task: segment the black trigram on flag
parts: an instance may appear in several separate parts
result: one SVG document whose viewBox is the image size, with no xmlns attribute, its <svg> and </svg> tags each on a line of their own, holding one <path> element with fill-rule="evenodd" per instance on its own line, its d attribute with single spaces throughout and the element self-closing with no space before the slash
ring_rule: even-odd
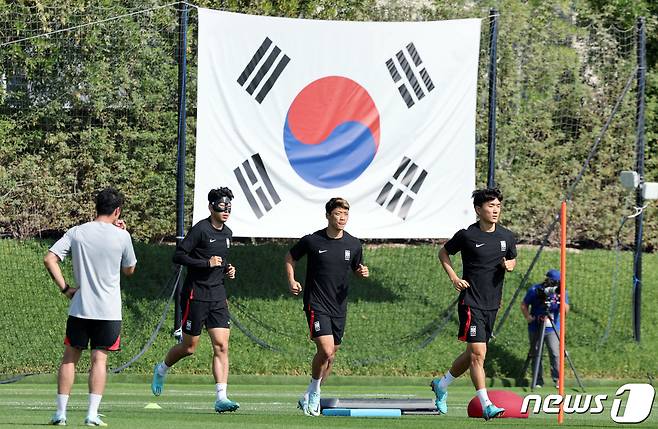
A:
<svg viewBox="0 0 658 429">
<path fill-rule="evenodd" d="M 422 64 L 422 60 L 413 43 L 409 43 L 406 48 L 397 52 L 395 56 L 386 61 L 386 65 L 391 76 L 408 108 L 410 108 L 418 101 L 425 97 L 425 91 L 431 92 L 435 87 L 426 69 Z M 420 82 L 422 79 L 423 85 Z"/>
<path fill-rule="evenodd" d="M 384 186 L 376 199 L 377 203 L 391 212 L 396 214 L 404 220 L 408 214 L 412 204 L 418 193 L 428 173 L 428 172 L 420 167 L 405 156 L 393 175 Z"/>
<path fill-rule="evenodd" d="M 281 201 L 280 197 L 274 188 L 261 158 L 259 154 L 255 154 L 250 158 L 246 159 L 244 162 L 234 169 L 234 174 L 249 204 L 257 218 L 261 218 L 265 213 L 270 211 L 273 207 Z"/>
<path fill-rule="evenodd" d="M 237 81 L 240 86 L 244 86 L 247 81 L 246 91 L 252 96 L 256 89 L 260 88 L 255 98 L 259 105 L 263 101 L 291 59 L 284 53 L 280 58 L 281 50 L 277 45 L 272 48 L 272 41 L 266 37 L 238 78 Z M 260 66 L 254 75 L 254 72 L 260 63 Z M 263 82 L 267 76 L 267 79 Z"/>
</svg>

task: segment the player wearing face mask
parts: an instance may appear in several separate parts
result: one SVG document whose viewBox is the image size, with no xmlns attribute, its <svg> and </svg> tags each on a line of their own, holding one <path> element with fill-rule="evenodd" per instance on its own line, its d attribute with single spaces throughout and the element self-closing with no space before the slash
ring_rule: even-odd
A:
<svg viewBox="0 0 658 429">
<path fill-rule="evenodd" d="M 156 365 L 151 386 L 154 395 L 159 396 L 162 392 L 167 370 L 177 362 L 195 352 L 204 325 L 212 341 L 213 355 L 212 369 L 216 385 L 215 412 L 236 411 L 240 405 L 227 398 L 227 385 L 229 365 L 228 350 L 230 331 L 230 321 L 223 278 L 235 279 L 236 268 L 227 262 L 232 239 L 232 230 L 225 224 L 230 216 L 233 194 L 229 188 L 212 189 L 208 195 L 210 216 L 194 225 L 185 238 L 177 247 L 173 260 L 176 263 L 187 267 L 187 274 L 181 294 L 181 304 L 183 341 L 171 348 L 162 362 Z"/>
</svg>

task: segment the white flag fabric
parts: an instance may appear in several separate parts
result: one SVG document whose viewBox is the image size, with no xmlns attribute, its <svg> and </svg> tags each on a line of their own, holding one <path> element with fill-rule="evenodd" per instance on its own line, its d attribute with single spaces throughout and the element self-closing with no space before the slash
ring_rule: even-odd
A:
<svg viewBox="0 0 658 429">
<path fill-rule="evenodd" d="M 237 237 L 298 237 L 326 226 L 324 203 L 333 196 L 346 198 L 351 206 L 347 231 L 360 238 L 447 238 L 476 219 L 470 197 L 475 185 L 475 131 L 477 76 L 479 53 L 480 19 L 401 23 L 322 21 L 244 15 L 199 8 L 197 133 L 193 221 L 208 217 L 208 190 L 228 185 L 235 193 L 229 225 Z"/>
</svg>

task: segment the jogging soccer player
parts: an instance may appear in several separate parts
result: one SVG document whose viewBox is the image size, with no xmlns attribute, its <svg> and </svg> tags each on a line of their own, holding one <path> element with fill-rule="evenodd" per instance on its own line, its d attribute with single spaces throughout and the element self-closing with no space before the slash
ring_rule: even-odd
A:
<svg viewBox="0 0 658 429">
<path fill-rule="evenodd" d="M 307 255 L 307 269 L 303 301 L 311 339 L 316 343 L 316 353 L 312 361 L 312 379 L 303 397 L 299 400 L 298 405 L 306 415 L 316 416 L 320 415 L 320 383 L 325 381 L 331 372 L 334 359 L 342 341 L 346 321 L 349 271 L 353 272 L 360 277 L 365 278 L 369 276 L 368 267 L 362 264 L 362 247 L 360 241 L 348 233 L 344 229 L 349 217 L 349 203 L 343 198 L 332 198 L 324 205 L 329 226 L 325 228 L 303 237 L 291 248 L 285 259 L 285 266 L 290 292 L 294 295 L 299 295 L 302 291 L 302 286 L 295 278 L 295 263 L 304 256 Z"/>
<path fill-rule="evenodd" d="M 204 324 L 211 340 L 213 351 L 212 370 L 216 385 L 216 399 L 214 409 L 219 413 L 238 410 L 239 404 L 227 398 L 227 384 L 229 368 L 228 352 L 230 331 L 230 322 L 224 283 L 225 274 L 229 279 L 235 279 L 236 269 L 227 261 L 232 239 L 232 230 L 225 224 L 231 214 L 231 201 L 234 195 L 228 187 L 210 190 L 208 196 L 210 216 L 194 225 L 177 247 L 173 260 L 176 263 L 187 267 L 187 274 L 181 294 L 181 304 L 183 341 L 169 349 L 163 362 L 156 364 L 151 385 L 152 393 L 157 396 L 162 393 L 166 374 L 169 368 L 182 359 L 193 354 L 197 347 Z"/>
<path fill-rule="evenodd" d="M 440 414 L 447 414 L 447 390 L 450 383 L 469 369 L 471 378 L 481 404 L 485 420 L 502 416 L 506 410 L 495 406 L 489 399 L 485 386 L 484 362 L 487 350 L 487 345 L 492 333 L 497 312 L 501 305 L 503 283 L 505 273 L 513 270 L 516 264 L 516 241 L 512 232 L 498 224 L 503 196 L 499 189 L 484 189 L 474 191 L 472 195 L 474 207 L 478 218 L 477 222 L 457 232 L 439 251 L 439 260 L 456 290 L 460 292 L 458 304 L 459 326 L 458 339 L 466 342 L 466 350 L 455 359 L 449 371 L 441 378 L 432 379 L 431 385 L 436 397 L 435 404 Z M 463 267 L 463 274 L 461 278 L 454 271 L 450 257 L 460 251 Z"/>
<path fill-rule="evenodd" d="M 95 199 L 96 217 L 93 221 L 70 228 L 49 250 L 44 259 L 45 267 L 63 295 L 71 300 L 66 326 L 65 349 L 58 373 L 57 384 L 56 411 L 50 420 L 50 425 L 67 425 L 66 411 L 75 376 L 75 367 L 81 356 L 82 350 L 91 347 L 89 378 L 89 399 L 87 415 L 83 423 L 87 426 L 108 426 L 100 418 L 98 411 L 106 383 L 107 352 L 120 350 L 121 310 L 120 274 L 133 275 L 137 263 L 131 239 L 124 221 L 119 219 L 124 198 L 116 189 L 108 188 L 98 193 Z M 59 263 L 71 255 L 76 288 L 66 284 Z"/>
</svg>

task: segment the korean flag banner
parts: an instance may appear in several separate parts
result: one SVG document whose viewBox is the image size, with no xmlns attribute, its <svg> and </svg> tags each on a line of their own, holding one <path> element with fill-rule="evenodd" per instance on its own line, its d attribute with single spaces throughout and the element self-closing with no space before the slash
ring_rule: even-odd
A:
<svg viewBox="0 0 658 429">
<path fill-rule="evenodd" d="M 324 204 L 332 197 L 345 197 L 351 206 L 347 230 L 359 238 L 446 238 L 475 220 L 470 194 L 475 187 L 475 139 L 476 97 L 480 31 L 480 19 L 401 23 L 323 21 L 243 15 L 199 8 L 197 136 L 193 219 L 195 223 L 209 215 L 207 196 L 209 189 L 228 185 L 235 192 L 229 224 L 237 237 L 299 237 L 326 226 Z"/>
</svg>

